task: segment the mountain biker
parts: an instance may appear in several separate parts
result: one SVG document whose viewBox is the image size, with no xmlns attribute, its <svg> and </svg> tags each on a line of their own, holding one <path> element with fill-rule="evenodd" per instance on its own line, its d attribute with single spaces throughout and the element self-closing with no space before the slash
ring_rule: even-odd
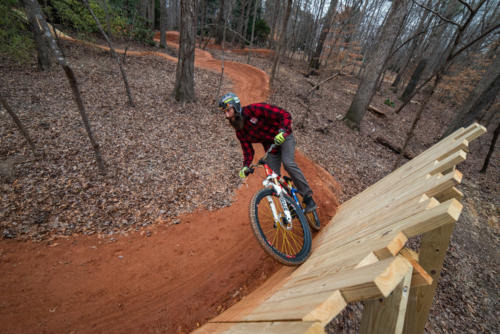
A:
<svg viewBox="0 0 500 334">
<path fill-rule="evenodd" d="M 251 143 L 261 143 L 266 152 L 274 142 L 278 147 L 271 151 L 266 160 L 266 162 L 273 171 L 280 175 L 281 162 L 304 199 L 304 204 L 306 205 L 305 212 L 310 212 L 318 207 L 312 197 L 313 193 L 307 181 L 295 161 L 295 148 L 296 142 L 292 132 L 291 125 L 292 121 L 290 113 L 281 108 L 264 103 L 256 103 L 241 107 L 239 98 L 233 93 L 226 93 L 219 101 L 219 107 L 225 114 L 225 116 L 236 131 L 236 135 L 240 142 L 242 149 L 244 158 L 243 167 L 238 174 L 242 179 L 246 177 L 254 156 L 254 150 Z"/>
</svg>

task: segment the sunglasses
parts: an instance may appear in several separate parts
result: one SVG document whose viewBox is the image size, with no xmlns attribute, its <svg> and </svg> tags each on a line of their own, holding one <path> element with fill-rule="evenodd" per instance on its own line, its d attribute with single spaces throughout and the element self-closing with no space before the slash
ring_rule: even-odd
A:
<svg viewBox="0 0 500 334">
<path fill-rule="evenodd" d="M 225 106 L 227 107 L 219 107 L 219 110 L 224 113 L 231 109 L 233 107 L 229 106 Z"/>
</svg>

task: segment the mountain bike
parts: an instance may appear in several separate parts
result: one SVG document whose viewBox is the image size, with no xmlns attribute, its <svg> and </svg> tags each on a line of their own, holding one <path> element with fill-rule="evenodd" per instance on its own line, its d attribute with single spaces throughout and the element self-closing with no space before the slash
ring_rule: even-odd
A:
<svg viewBox="0 0 500 334">
<path fill-rule="evenodd" d="M 276 147 L 273 143 L 258 163 L 250 166 L 247 175 L 254 172 L 255 168 L 260 167 L 265 169 L 266 177 L 263 182 L 264 188 L 258 191 L 251 200 L 249 211 L 252 229 L 258 241 L 265 251 L 278 261 L 286 265 L 298 265 L 304 262 L 310 254 L 312 239 L 309 225 L 315 230 L 319 230 L 320 224 L 316 210 L 306 214 L 299 200 L 298 191 L 294 186 L 292 180 L 286 176 L 282 178 L 271 169 L 265 162 L 267 155 Z"/>
</svg>

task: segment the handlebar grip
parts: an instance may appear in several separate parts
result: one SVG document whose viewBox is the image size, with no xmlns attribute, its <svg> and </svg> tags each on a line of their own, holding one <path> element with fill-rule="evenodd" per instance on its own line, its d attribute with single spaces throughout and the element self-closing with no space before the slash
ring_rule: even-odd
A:
<svg viewBox="0 0 500 334">
<path fill-rule="evenodd" d="M 254 168 L 249 168 L 248 170 L 244 172 L 245 174 L 245 176 L 247 176 L 254 173 Z"/>
</svg>

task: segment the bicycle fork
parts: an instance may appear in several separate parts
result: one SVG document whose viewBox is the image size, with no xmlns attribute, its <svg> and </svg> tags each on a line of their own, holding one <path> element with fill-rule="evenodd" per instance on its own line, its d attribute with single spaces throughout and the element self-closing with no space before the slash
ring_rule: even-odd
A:
<svg viewBox="0 0 500 334">
<path fill-rule="evenodd" d="M 265 187 L 272 187 L 278 196 L 282 209 L 283 209 L 284 217 L 280 214 L 279 214 L 273 199 L 272 196 L 267 196 L 267 199 L 271 208 L 275 224 L 281 224 L 285 229 L 290 230 L 292 229 L 292 216 L 288 205 L 285 199 L 283 190 L 277 183 L 276 179 L 277 175 L 273 173 L 273 174 L 269 176 L 262 182 Z M 282 222 L 282 218 L 285 218 L 286 222 Z"/>
<path fill-rule="evenodd" d="M 278 213 L 274 200 L 273 200 L 272 196 L 268 196 L 266 197 L 270 205 L 274 220 L 275 224 L 280 224 L 285 228 L 288 230 L 292 230 L 292 218 L 291 213 L 288 207 L 288 205 L 282 193 L 279 196 L 279 200 L 281 205 L 283 209 L 284 217 L 286 221 L 286 224 L 283 224 L 282 221 L 283 216 Z"/>
</svg>

